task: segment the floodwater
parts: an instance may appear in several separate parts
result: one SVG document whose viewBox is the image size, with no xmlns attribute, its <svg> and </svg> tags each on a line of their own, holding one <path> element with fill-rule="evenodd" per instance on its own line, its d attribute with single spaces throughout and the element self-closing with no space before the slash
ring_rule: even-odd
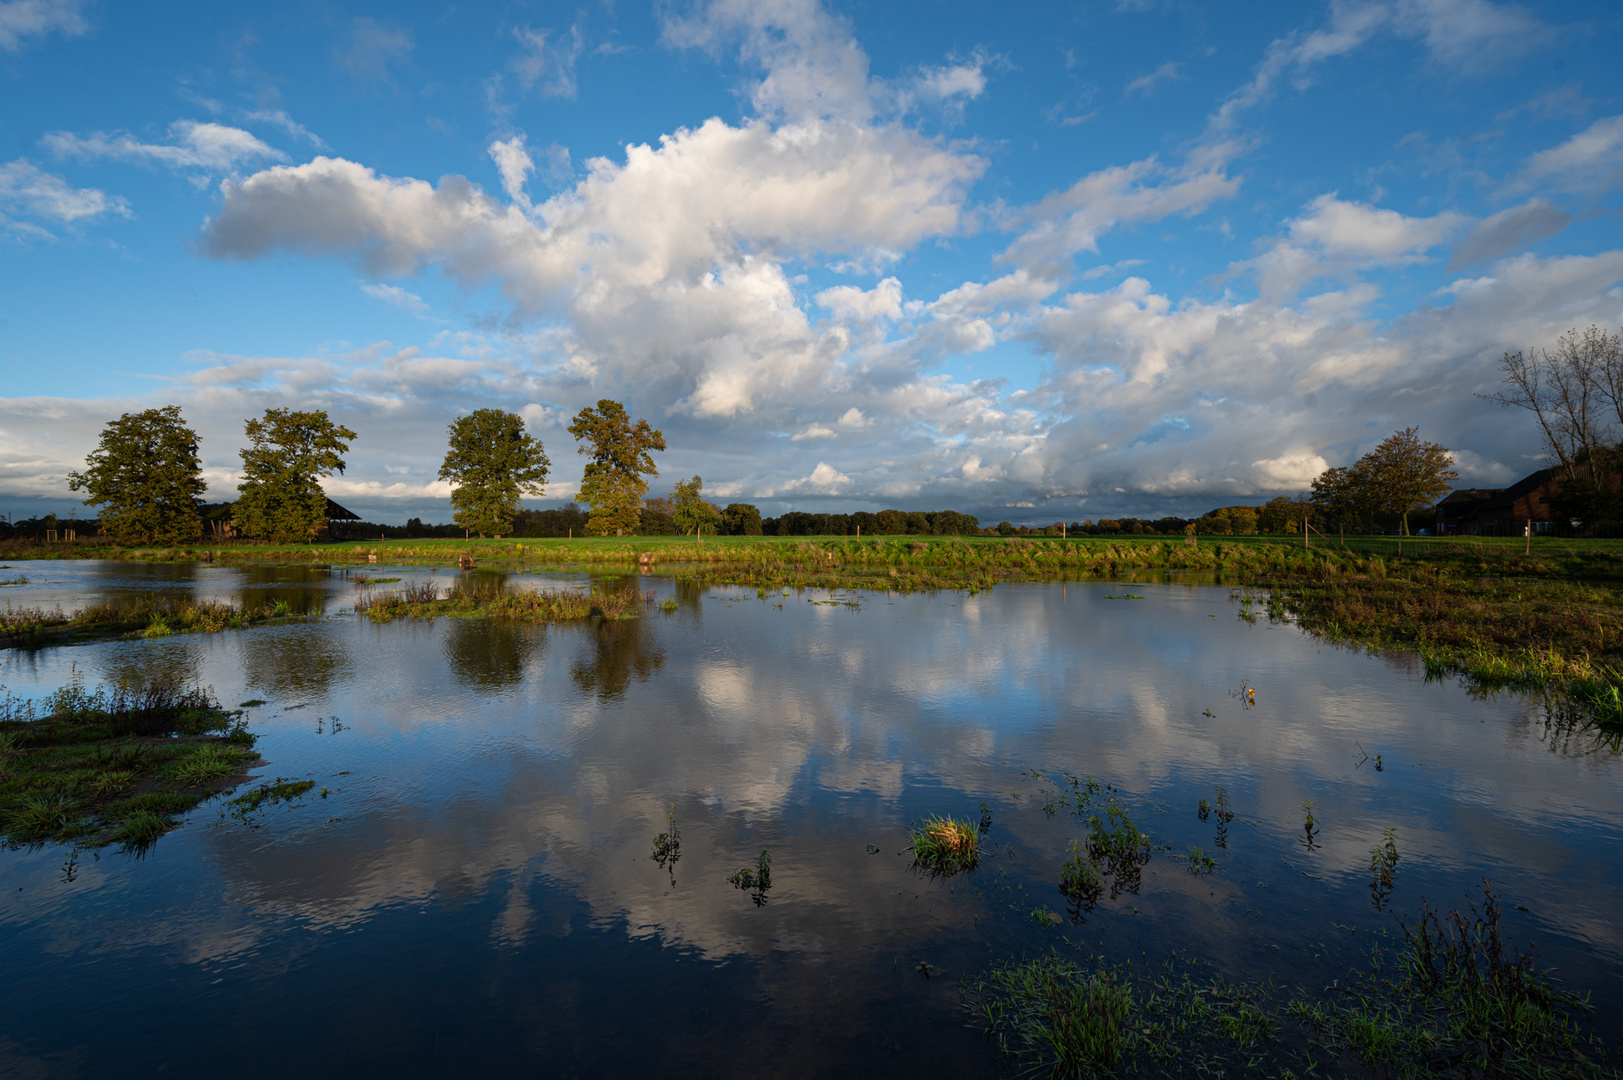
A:
<svg viewBox="0 0 1623 1080">
<path fill-rule="evenodd" d="M 1320 645 L 1291 626 L 1245 621 L 1226 587 L 1172 583 L 1055 583 L 915 596 L 704 589 L 657 577 L 515 576 L 522 585 L 644 590 L 677 606 L 616 623 L 528 626 L 465 618 L 375 625 L 349 612 L 357 587 L 342 571 L 27 562 L 3 572 L 0 603 L 72 607 L 141 590 L 296 604 L 322 617 L 236 632 L 0 653 L 0 681 L 17 697 L 41 697 L 79 672 L 90 682 L 175 670 L 247 709 L 265 761 L 253 780 L 313 779 L 304 799 L 239 820 L 206 802 L 144 857 L 52 847 L 0 852 L 0 1075 L 435 1076 L 457 1074 L 804 1076 L 891 1074 L 982 1077 L 1008 1071 L 960 999 L 963 984 L 995 963 L 1059 946 L 1147 964 L 1184 952 L 1232 978 L 1268 978 L 1313 989 L 1347 976 L 1423 897 L 1444 911 L 1480 899 L 1479 879 L 1491 877 L 1516 944 L 1533 943 L 1567 988 L 1594 994 L 1600 1033 L 1616 1054 L 1623 1037 L 1623 767 L 1608 746 L 1549 725 L 1537 707 L 1510 695 L 1481 701 L 1453 683 L 1427 683 L 1417 663 Z M 1053 785 L 1031 769 L 1108 782 L 1157 846 L 1137 888 L 1069 919 L 1058 868 L 1085 826 L 1065 808 L 1043 809 Z M 931 880 L 902 856 L 909 822 L 948 813 L 975 821 L 986 803 L 988 854 L 976 874 Z M 1390 897 L 1372 894 L 1369 850 L 1392 828 L 1401 856 Z M 726 880 L 765 848 L 772 858 L 764 905 Z M 1222 786 L 1237 817 L 1221 834 L 1196 809 Z M 674 814 L 681 857 L 664 867 L 649 856 Z M 1195 844 L 1220 863 L 1206 875 L 1175 859 Z M 368 567 L 373 574 L 452 581 L 457 573 Z M 1307 800 L 1319 828 L 1303 833 Z"/>
</svg>

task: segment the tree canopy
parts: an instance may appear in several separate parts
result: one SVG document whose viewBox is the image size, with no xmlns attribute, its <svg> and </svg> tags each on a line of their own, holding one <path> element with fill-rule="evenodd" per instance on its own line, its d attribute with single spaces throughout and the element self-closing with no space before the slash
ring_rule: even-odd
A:
<svg viewBox="0 0 1623 1080">
<path fill-rule="evenodd" d="M 542 496 L 550 464 L 541 442 L 527 433 L 520 415 L 488 407 L 464 415 L 449 425 L 449 448 L 438 475 L 453 485 L 452 501 L 455 521 L 465 529 L 498 537 L 512 531 L 522 495 Z"/>
<path fill-rule="evenodd" d="M 587 526 L 594 533 L 622 535 L 638 528 L 643 497 L 650 486 L 644 476 L 659 475 L 650 453 L 667 447 L 662 433 L 640 418 L 634 426 L 621 403 L 603 398 L 595 406 L 581 409 L 567 430 L 581 443 L 578 453 L 590 456 L 576 501 L 592 506 Z"/>
<path fill-rule="evenodd" d="M 1409 534 L 1408 513 L 1432 504 L 1447 495 L 1458 476 L 1452 467 L 1452 452 L 1439 444 L 1420 440 L 1417 426 L 1396 432 L 1350 466 L 1328 469 L 1312 482 L 1313 498 L 1331 524 L 1383 514 L 1399 517 L 1403 534 Z"/>
<path fill-rule="evenodd" d="M 344 472 L 348 441 L 356 437 L 355 432 L 331 422 L 325 410 L 297 411 L 267 408 L 263 418 L 244 422 L 250 445 L 241 451 L 244 477 L 233 513 L 237 527 L 243 534 L 277 541 L 308 540 L 323 532 L 326 522 L 326 496 L 317 478 Z"/>
<path fill-rule="evenodd" d="M 677 484 L 671 498 L 674 505 L 673 517 L 678 528 L 685 534 L 692 532 L 702 541 L 703 530 L 708 527 L 714 534 L 723 523 L 722 514 L 711 504 L 702 498 L 702 479 L 696 475 L 689 482 Z"/>
<path fill-rule="evenodd" d="M 196 504 L 204 491 L 196 433 L 184 423 L 178 405 L 126 414 L 106 425 L 84 471 L 68 473 L 69 489 L 87 491 L 86 504 L 100 506 L 101 532 L 121 544 L 178 544 L 196 539 L 203 531 Z"/>
</svg>

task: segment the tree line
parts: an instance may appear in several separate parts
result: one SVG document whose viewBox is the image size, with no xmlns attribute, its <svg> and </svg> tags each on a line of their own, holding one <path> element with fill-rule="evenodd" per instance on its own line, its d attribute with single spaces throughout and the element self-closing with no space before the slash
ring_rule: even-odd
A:
<svg viewBox="0 0 1623 1080">
<path fill-rule="evenodd" d="M 85 504 L 98 506 L 101 532 L 119 544 L 179 544 L 202 536 L 201 497 L 204 491 L 197 433 L 186 424 L 178 405 L 124 414 L 105 426 L 83 470 L 68 473 L 69 489 L 86 492 Z M 241 535 L 279 542 L 311 540 L 326 531 L 328 501 L 319 480 L 343 473 L 354 431 L 333 422 L 325 411 L 267 408 L 262 417 L 245 420 L 246 447 L 239 451 L 243 476 L 230 514 L 234 530 Z M 451 501 L 457 525 L 467 531 L 500 536 L 511 531 L 523 495 L 541 496 L 551 466 L 540 441 L 529 434 L 518 414 L 492 408 L 473 411 L 449 424 L 447 451 L 438 475 L 452 485 Z M 636 529 L 648 485 L 645 476 L 658 475 L 650 452 L 665 449 L 664 436 L 641 419 L 633 424 L 620 403 L 605 399 L 579 411 L 569 429 L 588 459 L 577 500 L 592 507 L 585 524 L 588 531 L 620 534 Z"/>
</svg>

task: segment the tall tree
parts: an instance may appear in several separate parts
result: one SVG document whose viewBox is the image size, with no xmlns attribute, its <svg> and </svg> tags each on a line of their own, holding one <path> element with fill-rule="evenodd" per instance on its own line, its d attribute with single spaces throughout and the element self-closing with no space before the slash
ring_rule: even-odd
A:
<svg viewBox="0 0 1623 1080">
<path fill-rule="evenodd" d="M 1401 517 L 1403 535 L 1409 535 L 1408 516 L 1410 512 L 1435 503 L 1447 495 L 1458 476 L 1452 465 L 1453 453 L 1439 444 L 1420 440 L 1417 426 L 1395 432 L 1359 461 L 1370 478 L 1373 489 L 1377 492 L 1377 508 Z"/>
<path fill-rule="evenodd" d="M 1327 470 L 1312 481 L 1311 498 L 1327 525 L 1336 525 L 1344 528 L 1349 522 L 1357 524 L 1374 510 L 1373 494 L 1367 473 L 1356 465 L 1349 467 L 1334 467 Z"/>
<path fill-rule="evenodd" d="M 667 448 L 662 433 L 640 418 L 634 426 L 621 403 L 604 398 L 594 407 L 586 407 L 578 412 L 568 430 L 581 444 L 578 453 L 590 456 L 576 501 L 592 506 L 587 526 L 593 532 L 620 536 L 639 527 L 641 503 L 649 485 L 643 477 L 659 475 L 650 452 Z"/>
<path fill-rule="evenodd" d="M 527 433 L 520 415 L 493 408 L 475 410 L 449 425 L 449 447 L 438 477 L 453 484 L 452 502 L 455 521 L 465 529 L 500 537 L 511 531 L 523 495 L 542 496 L 550 464 L 541 442 Z"/>
<path fill-rule="evenodd" d="M 677 484 L 671 498 L 675 508 L 672 516 L 684 535 L 692 531 L 702 545 L 702 530 L 708 526 L 714 533 L 722 524 L 722 515 L 714 506 L 702 498 L 702 479 L 695 475 L 689 482 Z"/>
<path fill-rule="evenodd" d="M 105 425 L 96 450 L 87 456 L 87 469 L 67 474 L 70 489 L 87 491 L 86 505 L 99 505 L 102 533 L 122 544 L 154 543 L 172 544 L 195 540 L 202 532 L 197 502 L 205 490 L 198 451 L 198 436 L 184 423 L 179 406 L 126 413 Z"/>
<path fill-rule="evenodd" d="M 325 410 L 295 411 L 284 409 L 266 409 L 263 419 L 246 421 L 245 430 L 251 445 L 240 451 L 244 477 L 233 513 L 238 529 L 246 535 L 281 541 L 312 539 L 324 530 L 326 522 L 326 496 L 317 478 L 344 472 L 348 441 L 356 437 L 355 432 L 331 422 Z"/>
</svg>

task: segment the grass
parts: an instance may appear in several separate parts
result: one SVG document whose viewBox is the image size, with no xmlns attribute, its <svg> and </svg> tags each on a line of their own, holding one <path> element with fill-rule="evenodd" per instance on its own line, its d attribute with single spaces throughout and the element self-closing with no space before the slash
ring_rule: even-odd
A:
<svg viewBox="0 0 1623 1080">
<path fill-rule="evenodd" d="M 1338 982 L 1318 993 L 1212 978 L 1197 961 L 1175 956 L 1160 969 L 1142 972 L 1089 957 L 1070 957 L 1058 951 L 996 965 L 966 986 L 978 1017 L 1021 1075 L 1071 1078 L 1150 1075 L 1461 1077 L 1617 1077 L 1585 1030 L 1588 1002 L 1561 989 L 1534 963 L 1533 952 L 1516 950 L 1501 934 L 1499 902 L 1485 881 L 1482 904 L 1441 915 L 1423 901 L 1417 917 L 1400 924 L 1403 944 L 1394 957 L 1372 949 L 1367 970 L 1346 987 Z"/>
<path fill-rule="evenodd" d="M 284 600 L 255 606 L 171 598 L 137 597 L 87 606 L 65 615 L 60 609 L 14 608 L 8 604 L 0 614 L 0 644 L 18 648 L 30 648 L 117 636 L 155 638 L 180 633 L 209 633 L 261 624 L 297 614 Z"/>
<path fill-rule="evenodd" d="M 272 782 L 256 786 L 245 793 L 229 800 L 227 804 L 233 817 L 243 821 L 253 814 L 279 804 L 288 803 L 299 799 L 315 786 L 314 781 L 278 777 Z"/>
<path fill-rule="evenodd" d="M 930 817 L 921 824 L 910 828 L 910 847 L 913 854 L 914 866 L 934 876 L 949 876 L 973 870 L 978 866 L 980 857 L 980 832 L 974 824 L 949 817 Z"/>
<path fill-rule="evenodd" d="M 403 590 L 365 593 L 356 601 L 355 610 L 375 622 L 388 622 L 398 618 L 432 619 L 440 615 L 482 616 L 529 622 L 581 621 L 595 616 L 610 620 L 635 617 L 643 608 L 652 604 L 654 599 L 637 590 L 585 594 L 574 590 L 524 589 L 515 585 L 482 581 L 458 582 L 442 597 L 438 585 L 431 582 L 410 583 Z"/>
<path fill-rule="evenodd" d="M 89 848 L 115 843 L 140 852 L 177 823 L 173 819 L 219 791 L 235 786 L 258 756 L 251 748 L 255 737 L 242 726 L 239 715 L 222 709 L 209 691 L 187 687 L 174 678 L 158 676 L 144 683 L 124 682 L 89 691 L 75 668 L 71 682 L 40 702 L 20 700 L 7 693 L 0 700 L 0 839 L 11 845 L 70 841 Z"/>
</svg>

